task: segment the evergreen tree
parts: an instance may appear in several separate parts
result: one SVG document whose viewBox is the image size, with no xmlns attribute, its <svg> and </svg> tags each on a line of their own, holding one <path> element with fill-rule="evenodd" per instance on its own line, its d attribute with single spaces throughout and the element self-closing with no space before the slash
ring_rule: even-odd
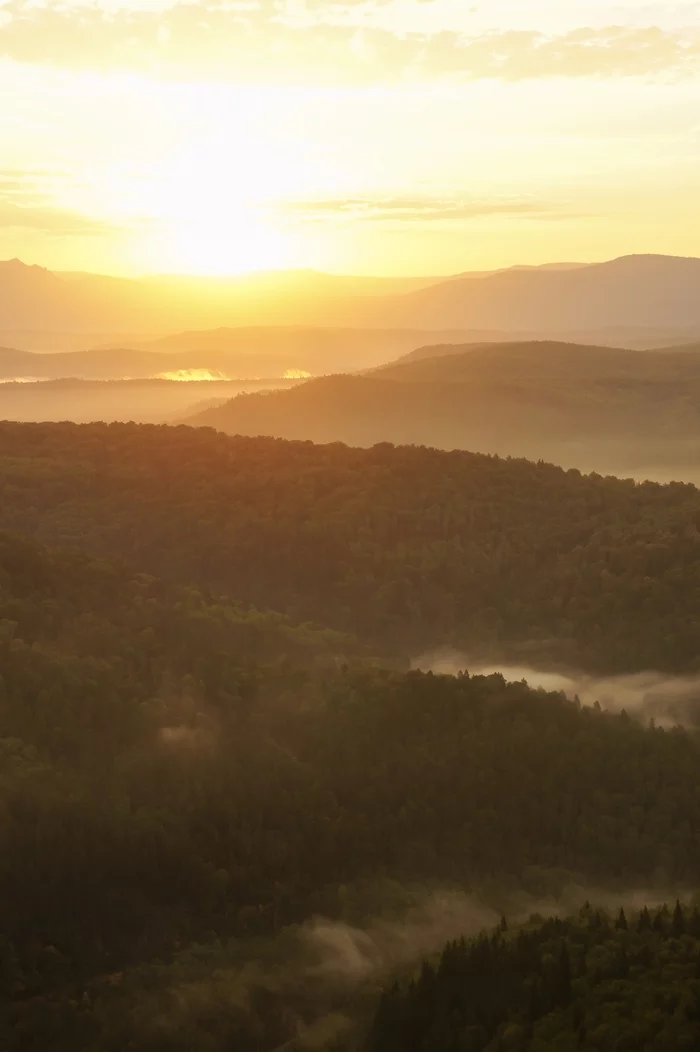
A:
<svg viewBox="0 0 700 1052">
<path fill-rule="evenodd" d="M 641 933 L 652 930 L 652 921 L 647 906 L 644 906 L 639 915 L 637 926 L 637 932 L 641 934 Z"/>
<path fill-rule="evenodd" d="M 697 907 L 694 907 L 688 922 L 688 933 L 694 938 L 700 938 L 700 912 Z"/>
<path fill-rule="evenodd" d="M 555 1000 L 555 1004 L 562 1006 L 568 1005 L 571 999 L 571 961 L 568 946 L 566 940 L 562 940 L 558 962 Z"/>
<path fill-rule="evenodd" d="M 683 911 L 679 900 L 677 900 L 673 914 L 671 925 L 671 933 L 674 938 L 679 938 L 685 933 L 686 927 Z"/>
</svg>

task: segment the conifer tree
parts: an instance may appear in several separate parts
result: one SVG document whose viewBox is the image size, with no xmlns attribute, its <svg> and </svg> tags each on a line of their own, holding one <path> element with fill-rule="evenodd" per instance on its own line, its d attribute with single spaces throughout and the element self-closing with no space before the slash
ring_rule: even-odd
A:
<svg viewBox="0 0 700 1052">
<path fill-rule="evenodd" d="M 652 921 L 648 909 L 645 905 L 640 913 L 637 925 L 637 932 L 641 934 L 643 932 L 652 930 Z"/>
<path fill-rule="evenodd" d="M 686 927 L 683 911 L 679 899 L 676 903 L 672 919 L 671 930 L 673 937 L 678 938 L 685 933 Z"/>
</svg>

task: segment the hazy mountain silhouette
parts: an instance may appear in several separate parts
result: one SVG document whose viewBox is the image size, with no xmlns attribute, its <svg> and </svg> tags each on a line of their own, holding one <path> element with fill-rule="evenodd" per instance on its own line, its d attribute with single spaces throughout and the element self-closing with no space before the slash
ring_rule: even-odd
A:
<svg viewBox="0 0 700 1052">
<path fill-rule="evenodd" d="M 193 369 L 207 369 L 231 378 L 282 377 L 288 371 L 303 371 L 314 375 L 361 369 L 385 363 L 430 340 L 440 339 L 462 341 L 483 338 L 483 334 L 460 331 L 324 329 L 326 328 L 262 327 L 186 332 L 128 347 L 115 344 L 86 351 L 54 353 L 21 351 L 15 348 L 0 347 L 0 378 L 34 377 L 51 378 L 118 379 L 128 377 L 155 377 L 162 373 Z"/>
<path fill-rule="evenodd" d="M 453 276 L 455 278 L 476 278 L 489 277 L 494 275 L 519 271 L 552 271 L 581 269 L 588 266 L 593 265 L 588 263 L 566 262 L 552 262 L 554 263 L 536 264 L 520 264 L 505 268 L 499 268 L 494 270 L 482 271 L 469 271 L 460 273 Z"/>
<path fill-rule="evenodd" d="M 226 328 L 178 333 L 139 345 L 142 349 L 162 354 L 179 353 L 211 354 L 227 356 L 232 360 L 255 363 L 258 373 L 272 362 L 277 362 L 281 368 L 280 376 L 286 369 L 295 368 L 318 374 L 358 370 L 385 363 L 418 347 L 433 339 L 467 342 L 488 341 L 493 334 L 476 331 L 454 330 L 369 329 L 284 326 L 268 326 Z M 236 375 L 255 375 L 241 372 L 242 363 Z"/>
<path fill-rule="evenodd" d="M 659 383 L 700 377 L 700 343 L 679 347 L 663 348 L 647 352 L 615 347 L 573 344 L 561 341 L 508 341 L 498 344 L 473 343 L 448 347 L 443 345 L 421 348 L 374 370 L 372 375 L 409 382 L 472 382 L 485 379 L 530 380 L 538 384 L 559 380 L 577 381 L 585 380 L 603 384 L 621 378 L 637 381 L 652 380 Z"/>
<path fill-rule="evenodd" d="M 251 274 L 228 278 L 165 276 L 131 279 L 92 274 L 60 274 L 14 260 L 0 263 L 0 330 L 47 330 L 85 332 L 166 332 L 181 328 L 278 323 L 297 324 L 336 323 L 336 312 L 352 313 L 349 305 L 358 298 L 371 304 L 375 298 L 414 290 L 436 282 L 436 278 L 374 278 L 324 274 L 311 271 L 289 271 Z"/>
<path fill-rule="evenodd" d="M 513 270 L 489 276 L 477 281 L 472 278 L 454 278 L 427 288 L 382 301 L 379 314 L 388 325 L 394 316 L 401 316 L 404 324 L 419 327 L 436 327 L 438 317 L 440 326 L 552 332 L 558 330 L 581 331 L 623 326 L 700 331 L 700 259 L 648 255 L 628 257 L 572 270 Z"/>
<path fill-rule="evenodd" d="M 309 381 L 294 389 L 239 397 L 224 405 L 196 415 L 188 422 L 237 433 L 367 446 L 384 441 L 547 459 L 570 466 L 624 473 L 636 465 L 684 462 L 700 466 L 700 348 L 651 352 L 550 343 L 511 344 L 470 348 L 459 353 L 395 363 L 363 376 L 336 376 Z"/>
<path fill-rule="evenodd" d="M 38 329 L 61 332 L 167 332 L 225 326 L 298 325 L 329 327 L 487 330 L 519 337 L 550 337 L 615 330 L 652 330 L 670 343 L 700 333 L 700 260 L 661 256 L 631 256 L 605 263 L 589 265 L 554 264 L 530 269 L 514 268 L 494 273 L 477 272 L 448 279 L 355 277 L 304 271 L 253 274 L 230 278 L 198 278 L 171 276 L 130 279 L 80 274 L 57 274 L 13 260 L 0 264 L 0 331 Z"/>
<path fill-rule="evenodd" d="M 240 392 L 292 386 L 297 381 L 276 379 L 272 380 L 188 382 L 163 379 L 99 380 L 73 379 L 56 379 L 37 382 L 0 382 L 0 419 L 24 422 L 71 421 L 78 423 L 124 421 L 156 423 L 177 423 L 194 412 L 228 401 Z"/>
</svg>

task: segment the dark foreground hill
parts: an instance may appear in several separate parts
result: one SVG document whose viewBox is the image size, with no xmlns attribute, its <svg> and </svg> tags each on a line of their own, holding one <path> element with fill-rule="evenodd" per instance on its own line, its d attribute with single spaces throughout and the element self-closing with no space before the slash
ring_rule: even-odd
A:
<svg viewBox="0 0 700 1052">
<path fill-rule="evenodd" d="M 337 1050 L 355 1049 L 357 997 L 373 998 L 375 981 L 440 938 L 472 928 L 479 913 L 463 906 L 440 917 L 418 910 L 416 948 L 402 934 L 407 904 L 426 906 L 429 888 L 484 889 L 505 908 L 578 882 L 624 886 L 696 885 L 700 875 L 700 805 L 696 788 L 700 749 L 695 732 L 656 729 L 496 677 L 441 677 L 373 667 L 349 639 L 217 600 L 102 560 L 54 551 L 5 534 L 0 536 L 0 787 L 0 1046 L 10 1052 L 115 1052 L 119 1049 L 268 1052 L 329 1027 Z M 376 932 L 403 949 L 398 958 L 378 948 L 368 917 L 384 914 L 393 921 Z M 596 963 L 607 978 L 610 947 Z M 572 984 L 580 969 L 579 954 L 572 952 Z"/>
<path fill-rule="evenodd" d="M 28 537 L 0 533 L 0 1047 L 8 1052 L 275 1052 L 312 1047 L 359 1052 L 380 984 L 451 938 L 476 932 L 495 915 L 521 916 L 533 900 L 582 903 L 590 888 L 605 887 L 618 903 L 635 887 L 647 888 L 650 902 L 700 881 L 700 740 L 692 701 L 686 727 L 661 728 L 493 675 L 441 676 L 403 670 L 412 648 L 437 642 L 517 650 L 615 671 L 655 666 L 697 673 L 700 648 L 700 494 L 690 486 L 641 486 L 525 462 L 384 445 L 369 450 L 227 437 L 210 430 L 126 425 L 16 425 L 0 424 L 0 514 L 4 525 L 72 548 L 48 548 Z M 597 1039 L 663 1034 L 658 1050 L 692 1047 L 697 940 L 693 912 L 649 918 L 653 931 L 623 936 L 594 912 L 578 928 L 545 928 L 515 960 L 500 944 L 478 960 L 492 995 L 479 995 L 487 1037 L 534 1049 Z M 400 988 L 378 1015 L 382 1046 L 403 1049 L 406 1018 L 418 1048 L 484 1048 L 462 980 L 474 959 L 460 948 L 453 961 L 448 1019 L 444 1019 L 443 972 L 422 971 L 432 995 Z M 525 987 L 536 1045 L 518 1030 Z"/>
<path fill-rule="evenodd" d="M 697 348 L 651 352 L 544 342 L 476 346 L 447 353 L 437 346 L 434 355 L 401 360 L 362 377 L 339 376 L 317 379 L 293 391 L 240 398 L 195 416 L 189 422 L 235 433 L 367 445 L 382 441 L 420 444 L 550 460 L 583 469 L 625 474 L 656 465 L 683 465 L 681 471 L 700 469 L 700 360 Z"/>
<path fill-rule="evenodd" d="M 232 437 L 205 429 L 120 425 L 28 425 L 0 424 L 0 525 L 49 542 L 128 562 L 133 567 L 186 585 L 191 584 L 361 636 L 375 647 L 408 658 L 448 643 L 472 654 L 528 653 L 556 663 L 609 671 L 637 671 L 642 667 L 684 671 L 700 669 L 700 493 L 690 485 L 658 486 L 568 472 L 546 464 L 384 444 L 368 449 Z"/>
</svg>

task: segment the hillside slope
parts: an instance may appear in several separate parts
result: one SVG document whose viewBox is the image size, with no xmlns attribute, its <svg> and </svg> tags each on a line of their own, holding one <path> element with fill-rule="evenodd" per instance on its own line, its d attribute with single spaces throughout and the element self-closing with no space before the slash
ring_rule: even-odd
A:
<svg viewBox="0 0 700 1052">
<path fill-rule="evenodd" d="M 458 888 L 482 888 L 506 910 L 577 881 L 695 885 L 700 871 L 697 733 L 676 729 L 670 733 L 495 676 L 435 676 L 377 668 L 353 655 L 345 639 L 169 585 L 151 576 L 0 533 L 0 679 L 2 824 L 0 828 L 0 1047 L 11 1052 L 236 1048 L 242 1052 L 273 1052 L 334 1011 L 347 1031 L 358 995 L 372 1003 L 376 981 L 488 915 Z M 649 949 L 679 929 L 670 916 Z M 595 959 L 599 970 L 616 961 L 609 948 Z M 663 963 L 683 964 L 667 945 Z M 416 930 L 415 948 L 397 917 Z M 674 965 L 672 990 L 685 977 Z M 337 968 L 349 955 L 354 968 Z M 385 932 L 385 951 L 374 940 Z"/>
<path fill-rule="evenodd" d="M 508 656 L 526 653 L 553 664 L 609 671 L 635 671 L 648 667 L 679 671 L 700 670 L 700 493 L 691 486 L 635 485 L 632 481 L 586 477 L 548 465 L 496 459 L 468 453 L 380 445 L 368 450 L 226 436 L 212 430 L 128 425 L 17 425 L 0 423 L 0 526 L 55 543 L 126 560 L 131 566 L 167 579 L 212 588 L 246 602 L 355 634 L 404 660 L 448 643 L 469 654 Z"/>
<path fill-rule="evenodd" d="M 547 460 L 578 468 L 621 474 L 640 474 L 656 465 L 677 468 L 682 479 L 687 471 L 700 473 L 700 354 L 694 349 L 651 352 L 550 343 L 527 343 L 472 347 L 455 353 L 399 361 L 361 377 L 337 376 L 308 382 L 291 391 L 245 396 L 194 416 L 188 421 L 197 426 L 212 426 L 232 434 L 261 435 L 368 446 L 381 441 L 453 448 Z"/>
<path fill-rule="evenodd" d="M 447 382 L 474 381 L 485 377 L 514 380 L 531 379 L 546 382 L 551 379 L 579 381 L 636 380 L 655 380 L 662 383 L 674 380 L 695 379 L 700 376 L 700 344 L 694 344 L 644 351 L 597 345 L 587 345 L 558 341 L 508 341 L 499 343 L 476 343 L 425 347 L 378 368 L 368 375 L 411 381 Z"/>
</svg>

